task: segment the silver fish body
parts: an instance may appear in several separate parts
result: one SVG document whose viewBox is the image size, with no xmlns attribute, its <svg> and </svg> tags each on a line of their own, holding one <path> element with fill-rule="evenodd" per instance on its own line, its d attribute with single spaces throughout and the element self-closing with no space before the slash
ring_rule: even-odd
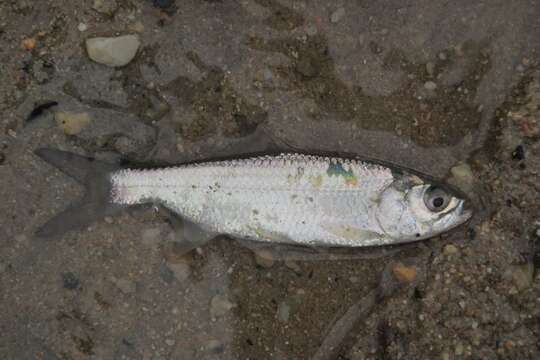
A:
<svg viewBox="0 0 540 360">
<path fill-rule="evenodd" d="M 208 231 L 254 240 L 305 245 L 357 247 L 383 245 L 424 239 L 448 230 L 466 221 L 472 213 L 463 209 L 464 201 L 443 191 L 443 195 L 437 193 L 437 206 L 442 200 L 441 207 L 429 209 L 434 186 L 420 177 L 373 163 L 346 159 L 296 154 L 284 154 L 277 156 L 268 156 L 239 160 L 208 162 L 154 170 L 119 170 L 110 174 L 111 188 L 110 201 L 115 204 L 126 205 L 153 202 L 161 204 Z"/>
</svg>

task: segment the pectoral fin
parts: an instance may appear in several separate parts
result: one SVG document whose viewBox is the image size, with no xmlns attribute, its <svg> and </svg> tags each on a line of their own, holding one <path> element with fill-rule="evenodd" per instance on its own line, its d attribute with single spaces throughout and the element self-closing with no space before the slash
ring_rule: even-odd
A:
<svg viewBox="0 0 540 360">
<path fill-rule="evenodd" d="M 175 213 L 165 207 L 160 207 L 166 215 L 169 223 L 174 232 L 175 250 L 180 255 L 186 254 L 194 249 L 202 246 L 217 236 L 218 234 L 204 229 L 197 224 L 186 219 L 180 217 Z"/>
</svg>

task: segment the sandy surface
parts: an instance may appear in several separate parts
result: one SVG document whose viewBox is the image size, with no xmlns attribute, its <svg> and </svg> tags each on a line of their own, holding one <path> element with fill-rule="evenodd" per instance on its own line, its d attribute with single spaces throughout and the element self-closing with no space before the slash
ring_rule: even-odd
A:
<svg viewBox="0 0 540 360">
<path fill-rule="evenodd" d="M 57 0 L 5 0 L 0 3 L 0 321 L 0 359 L 540 359 L 540 110 L 540 4 L 536 1 L 341 1 L 337 2 L 254 0 L 229 1 Z M 102 220 L 89 228 L 46 241 L 33 237 L 36 228 L 80 196 L 84 189 L 31 153 L 40 146 L 58 148 L 103 159 L 159 164 L 214 157 L 238 149 L 248 152 L 262 150 L 269 141 L 300 149 L 349 152 L 396 163 L 454 182 L 469 194 L 477 209 L 474 220 L 444 236 L 407 246 L 390 255 L 367 253 L 363 259 L 323 261 L 263 259 L 232 239 L 218 239 L 182 257 L 166 215 L 147 207 Z M 86 38 L 137 33 L 142 44 L 135 58 L 124 67 L 113 68 L 91 61 L 85 50 Z M 30 119 L 29 115 L 37 105 L 53 101 L 59 104 Z M 450 170 L 460 163 L 465 172 Z"/>
</svg>

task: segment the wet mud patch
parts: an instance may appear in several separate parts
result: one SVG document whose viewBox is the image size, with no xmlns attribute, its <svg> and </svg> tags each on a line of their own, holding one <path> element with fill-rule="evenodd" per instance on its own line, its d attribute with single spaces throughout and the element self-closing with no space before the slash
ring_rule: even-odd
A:
<svg viewBox="0 0 540 360">
<path fill-rule="evenodd" d="M 184 76 L 180 76 L 163 87 L 163 91 L 167 92 L 178 98 L 182 106 L 190 108 L 196 114 L 190 121 L 178 123 L 175 130 L 183 137 L 189 140 L 196 140 L 214 134 L 218 134 L 228 137 L 242 137 L 253 133 L 257 127 L 267 119 L 267 113 L 259 106 L 250 102 L 236 91 L 228 78 L 227 73 L 217 67 L 205 65 L 196 53 L 191 52 L 186 55 L 204 75 L 202 79 L 196 82 Z"/>
<path fill-rule="evenodd" d="M 398 89 L 388 96 L 371 96 L 365 93 L 361 86 L 348 87 L 337 75 L 326 37 L 321 34 L 297 38 L 264 39 L 259 37 L 250 37 L 246 42 L 249 47 L 255 50 L 280 53 L 288 57 L 291 65 L 276 66 L 273 70 L 291 86 L 288 90 L 297 93 L 299 97 L 313 101 L 316 106 L 309 110 L 309 116 L 315 120 L 323 120 L 327 114 L 337 114 L 339 120 L 353 122 L 360 128 L 371 130 L 391 131 L 410 138 L 419 145 L 428 146 L 454 145 L 478 127 L 482 116 L 482 108 L 473 102 L 480 83 L 491 66 L 490 55 L 483 44 L 469 42 L 458 48 L 449 49 L 433 63 L 415 63 L 407 59 L 398 48 L 386 52 L 375 43 L 370 46 L 372 52 L 381 58 L 386 69 L 400 71 L 406 73 L 406 79 Z M 446 85 L 438 79 L 444 79 L 445 71 L 451 69 L 457 57 L 467 58 L 465 75 L 456 83 Z"/>
</svg>

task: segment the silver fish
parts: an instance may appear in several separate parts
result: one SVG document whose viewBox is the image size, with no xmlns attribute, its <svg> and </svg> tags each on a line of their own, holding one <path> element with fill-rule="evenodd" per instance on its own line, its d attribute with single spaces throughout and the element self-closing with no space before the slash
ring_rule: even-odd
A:
<svg viewBox="0 0 540 360">
<path fill-rule="evenodd" d="M 213 161 L 152 170 L 126 169 L 113 169 L 108 165 L 56 150 L 40 149 L 37 154 L 88 186 L 87 197 L 81 204 L 83 216 L 73 216 L 77 209 L 69 209 L 69 219 L 52 220 L 40 230 L 41 235 L 50 235 L 86 224 L 102 216 L 127 206 L 149 202 L 161 204 L 204 231 L 213 234 L 225 234 L 244 239 L 268 242 L 318 246 L 353 247 L 386 245 L 426 239 L 449 230 L 467 221 L 471 217 L 472 211 L 465 208 L 465 199 L 447 187 L 434 184 L 429 178 L 410 171 L 355 159 L 297 154 L 285 154 L 224 161 Z M 87 160 L 85 171 L 73 164 Z"/>
</svg>

